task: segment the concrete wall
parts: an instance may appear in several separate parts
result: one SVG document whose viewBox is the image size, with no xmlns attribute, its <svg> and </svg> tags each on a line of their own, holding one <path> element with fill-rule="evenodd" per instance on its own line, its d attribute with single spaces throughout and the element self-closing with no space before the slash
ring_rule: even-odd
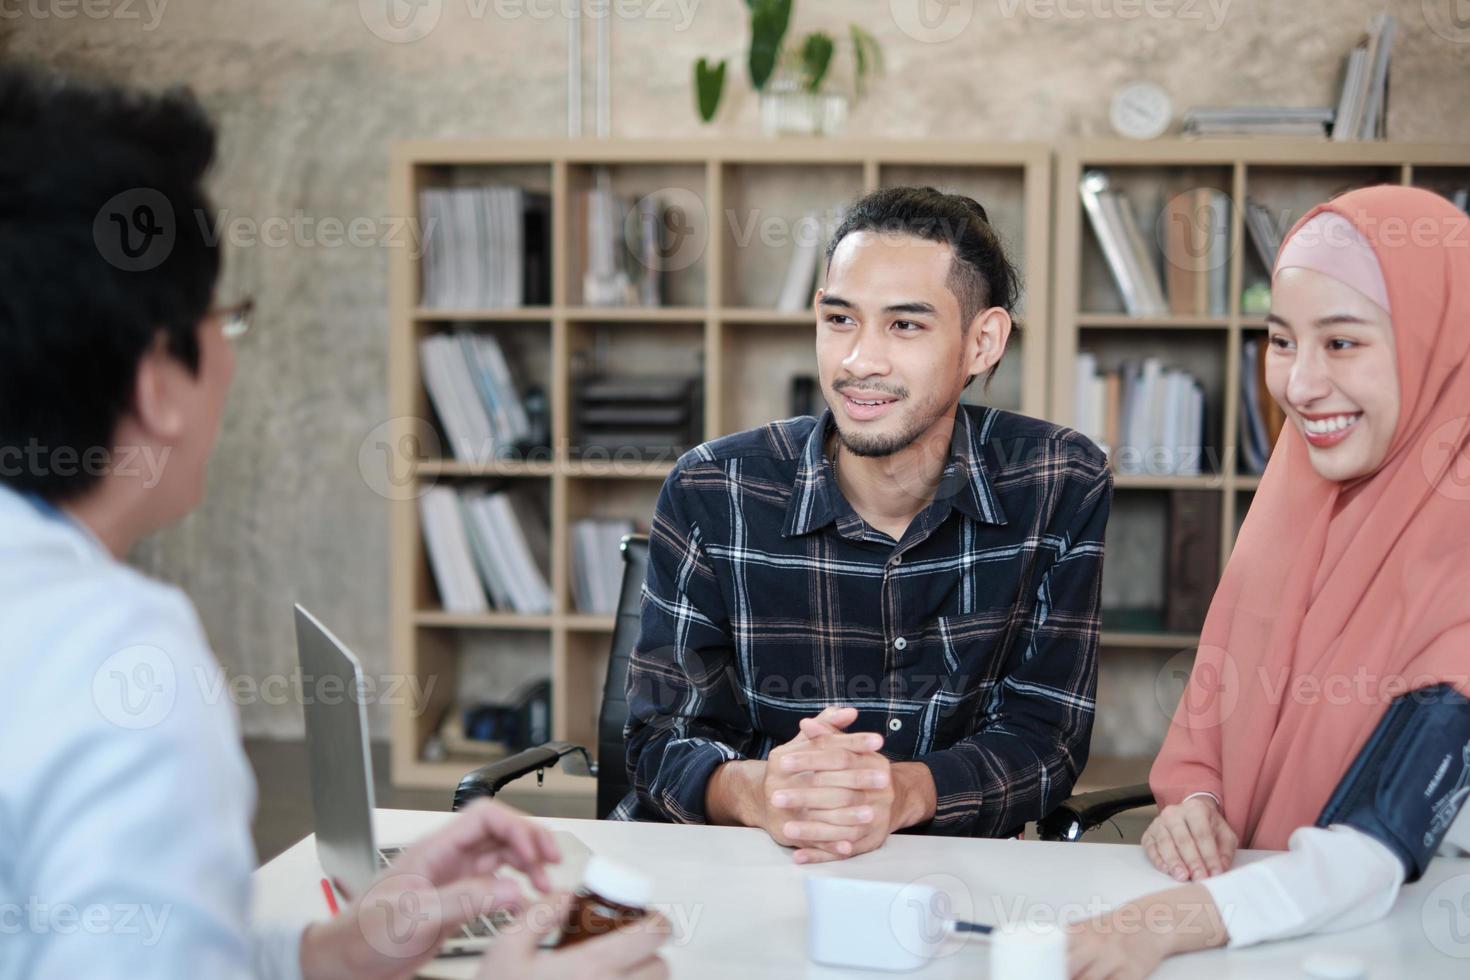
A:
<svg viewBox="0 0 1470 980">
<path fill-rule="evenodd" d="M 212 185 L 217 206 L 245 229 L 271 218 L 368 218 L 387 233 L 387 144 L 402 137 L 558 137 L 565 134 L 565 0 L 421 0 L 416 27 L 433 26 L 420 40 L 397 43 L 371 0 L 87 0 L 0 0 L 0 54 L 153 86 L 182 81 L 194 87 L 219 122 L 223 142 Z M 387 510 L 357 470 L 358 445 L 386 416 L 386 273 L 390 243 L 329 247 L 308 232 L 284 244 L 238 243 L 228 251 L 222 296 L 251 292 L 259 302 L 258 325 L 243 347 L 238 378 L 203 510 L 139 550 L 138 563 L 190 591 L 225 665 L 258 679 L 294 664 L 290 603 L 305 600 L 380 672 L 387 665 Z M 919 21 L 914 0 L 801 0 L 796 29 L 859 22 L 882 40 L 888 71 L 851 119 L 853 135 L 1045 140 L 1108 133 L 1108 98 L 1122 82 L 1143 77 L 1167 86 L 1178 106 L 1256 103 L 1319 105 L 1335 102 L 1341 58 L 1374 11 L 1391 6 L 1403 22 L 1393 69 L 1391 136 L 1401 140 L 1470 141 L 1470 116 L 1462 110 L 1470 68 L 1470 31 L 1436 33 L 1425 18 L 1445 25 L 1455 0 L 954 0 L 928 4 L 940 18 Z M 758 136 L 757 107 L 744 74 L 745 6 L 737 0 L 624 0 L 613 8 L 613 134 L 620 137 Z M 1109 684 L 1096 749 L 1144 751 L 1163 714 L 1152 708 L 1154 663 L 1135 664 L 1141 685 Z M 699 125 L 690 93 L 691 62 L 699 55 L 732 58 L 726 103 L 714 126 Z M 288 735 L 299 731 L 299 707 L 255 701 L 240 706 L 248 733 Z"/>
</svg>

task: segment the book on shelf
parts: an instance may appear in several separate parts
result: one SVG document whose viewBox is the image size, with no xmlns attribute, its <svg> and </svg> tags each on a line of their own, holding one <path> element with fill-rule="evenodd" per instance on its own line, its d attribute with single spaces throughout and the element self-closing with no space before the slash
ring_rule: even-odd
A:
<svg viewBox="0 0 1470 980">
<path fill-rule="evenodd" d="M 664 305 L 664 258 L 670 221 L 672 206 L 656 193 L 634 197 L 614 191 L 600 174 L 597 186 L 586 189 L 577 197 L 578 226 L 583 234 L 576 246 L 582 272 L 582 302 L 589 306 L 624 307 L 658 307 Z"/>
<path fill-rule="evenodd" d="M 1128 198 L 1122 192 L 1111 189 L 1108 174 L 1099 170 L 1088 170 L 1082 178 L 1078 189 L 1091 226 L 1123 298 L 1128 313 L 1133 316 L 1160 316 L 1169 311 L 1159 271 L 1139 229 L 1137 217 Z"/>
<path fill-rule="evenodd" d="M 1204 391 L 1198 379 L 1184 370 L 1165 367 L 1160 357 L 1126 361 L 1113 371 L 1099 372 L 1096 354 L 1082 351 L 1077 357 L 1074 404 L 1075 428 L 1111 456 L 1116 471 L 1122 475 L 1189 476 L 1202 474 L 1205 413 Z"/>
<path fill-rule="evenodd" d="M 435 309 L 507 308 L 549 304 L 551 275 L 550 195 L 512 186 L 427 187 L 420 192 L 420 210 L 425 229 L 422 268 L 422 306 Z"/>
<path fill-rule="evenodd" d="M 551 594 L 547 577 L 550 549 L 545 514 L 525 495 L 435 486 L 425 493 L 419 500 L 424 542 L 430 567 L 444 610 L 459 613 L 482 613 L 493 609 L 527 615 L 547 614 L 551 609 Z"/>
<path fill-rule="evenodd" d="M 1268 341 L 1253 337 L 1242 344 L 1241 362 L 1240 432 L 1242 468 L 1247 474 L 1258 475 L 1264 473 L 1269 458 L 1286 420 L 1284 412 L 1271 395 L 1265 383 L 1265 365 L 1269 350 Z"/>
<path fill-rule="evenodd" d="M 443 428 L 453 457 L 462 461 L 479 462 L 505 456 L 532 439 L 533 425 L 500 343 L 493 335 L 464 330 L 448 334 L 435 334 L 421 340 L 419 347 L 422 377 L 429 401 Z"/>
<path fill-rule="evenodd" d="M 1374 17 L 1365 35 L 1360 38 L 1346 59 L 1343 83 L 1331 137 L 1335 141 L 1360 141 L 1386 138 L 1390 62 L 1397 32 L 1397 19 L 1386 11 Z"/>
<path fill-rule="evenodd" d="M 1252 247 L 1268 277 L 1273 273 L 1276 259 L 1283 242 L 1285 231 L 1268 208 L 1251 198 L 1246 199 L 1245 225 Z"/>
<path fill-rule="evenodd" d="M 632 520 L 587 518 L 573 522 L 570 529 L 573 554 L 572 590 L 574 603 L 580 612 L 610 616 L 616 613 L 621 589 L 623 566 L 620 548 L 622 537 L 635 532 Z"/>
<path fill-rule="evenodd" d="M 778 312 L 798 313 L 809 309 L 813 299 L 819 255 L 823 250 L 824 243 L 822 234 L 820 215 L 814 211 L 808 211 L 798 220 L 793 236 L 793 251 L 775 307 Z"/>
<path fill-rule="evenodd" d="M 1166 631 L 1197 632 L 1202 628 L 1218 581 L 1221 549 L 1221 513 L 1219 495 L 1214 490 L 1170 490 L 1164 619 Z"/>
<path fill-rule="evenodd" d="M 1228 195 L 1215 188 L 1196 188 L 1173 197 L 1166 206 L 1163 218 L 1167 295 L 1170 314 L 1222 316 L 1228 314 L 1228 286 L 1230 243 L 1230 216 Z"/>
<path fill-rule="evenodd" d="M 1283 137 L 1325 139 L 1338 111 L 1332 107 L 1241 106 L 1237 107 L 1198 107 L 1187 110 L 1183 117 L 1182 130 L 1184 135 L 1202 137 Z"/>
</svg>

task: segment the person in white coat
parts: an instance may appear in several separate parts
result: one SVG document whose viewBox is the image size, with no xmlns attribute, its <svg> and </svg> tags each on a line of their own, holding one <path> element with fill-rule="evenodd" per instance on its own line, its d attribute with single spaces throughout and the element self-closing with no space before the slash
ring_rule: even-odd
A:
<svg viewBox="0 0 1470 980">
<path fill-rule="evenodd" d="M 507 806 L 483 801 L 408 851 L 372 890 L 374 899 L 301 930 L 255 930 L 249 920 L 255 787 L 218 664 L 187 596 L 130 568 L 123 560 L 142 538 L 183 518 L 197 506 L 235 363 L 232 341 L 248 324 L 249 305 L 221 308 L 213 298 L 221 259 L 198 218 L 211 214 L 201 184 L 214 152 L 214 131 L 193 97 L 179 90 L 159 95 L 67 83 L 32 70 L 0 70 L 0 679 L 0 977 L 177 978 L 406 978 L 434 954 L 438 939 L 474 915 L 565 898 L 526 895 L 502 871 L 516 868 L 544 894 L 551 889 L 545 866 L 560 859 L 550 834 Z M 536 950 L 555 915 L 526 915 L 483 959 L 482 976 L 663 978 L 664 923 L 615 933 L 561 953 Z"/>
</svg>

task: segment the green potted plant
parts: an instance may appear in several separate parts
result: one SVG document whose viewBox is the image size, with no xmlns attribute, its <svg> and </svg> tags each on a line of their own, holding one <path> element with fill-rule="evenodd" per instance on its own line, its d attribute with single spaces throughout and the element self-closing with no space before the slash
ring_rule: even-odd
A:
<svg viewBox="0 0 1470 980">
<path fill-rule="evenodd" d="M 868 76 L 881 72 L 881 49 L 875 37 L 855 23 L 850 25 L 842 43 L 823 30 L 811 31 L 790 45 L 786 37 L 794 0 L 746 0 L 750 21 L 750 43 L 747 60 L 751 86 L 761 95 L 762 128 L 770 135 L 793 134 L 835 134 L 844 129 L 849 102 L 863 96 Z M 694 83 L 698 112 L 705 123 L 711 121 L 720 106 L 727 62 L 712 63 L 701 57 L 694 65 Z M 850 46 L 852 70 L 850 92 L 834 84 L 831 68 L 840 43 Z"/>
</svg>

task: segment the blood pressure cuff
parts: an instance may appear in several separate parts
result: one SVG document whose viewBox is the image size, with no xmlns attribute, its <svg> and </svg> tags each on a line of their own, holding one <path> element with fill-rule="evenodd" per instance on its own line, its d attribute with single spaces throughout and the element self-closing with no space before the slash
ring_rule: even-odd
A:
<svg viewBox="0 0 1470 980">
<path fill-rule="evenodd" d="M 1339 823 L 1354 828 L 1385 844 L 1404 864 L 1407 882 L 1416 881 L 1425 871 L 1462 806 L 1470 796 L 1470 702 L 1451 685 L 1443 684 L 1417 690 L 1396 698 L 1335 791 L 1318 820 L 1317 828 Z"/>
</svg>

